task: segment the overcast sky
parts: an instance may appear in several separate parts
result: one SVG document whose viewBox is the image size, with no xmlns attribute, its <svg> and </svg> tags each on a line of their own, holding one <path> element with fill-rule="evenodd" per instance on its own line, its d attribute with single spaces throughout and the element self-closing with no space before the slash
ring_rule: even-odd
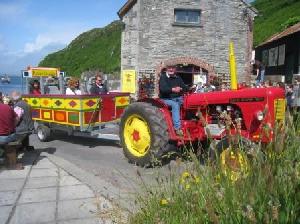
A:
<svg viewBox="0 0 300 224">
<path fill-rule="evenodd" d="M 21 70 L 26 68 L 27 64 L 35 66 L 41 59 L 49 53 L 64 48 L 70 41 L 83 32 L 98 27 L 102 27 L 108 24 L 114 20 L 118 19 L 117 12 L 127 0 L 0 0 L 0 75 L 4 73 L 15 74 L 20 74 Z"/>
</svg>

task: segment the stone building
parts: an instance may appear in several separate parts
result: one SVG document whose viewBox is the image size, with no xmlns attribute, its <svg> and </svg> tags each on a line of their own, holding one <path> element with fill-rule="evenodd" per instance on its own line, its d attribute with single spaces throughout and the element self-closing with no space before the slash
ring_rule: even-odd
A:
<svg viewBox="0 0 300 224">
<path fill-rule="evenodd" d="M 194 80 L 195 75 L 201 75 L 200 80 L 208 81 L 218 74 L 223 80 L 228 79 L 229 67 L 229 45 L 230 41 L 234 41 L 239 81 L 250 81 L 250 67 L 253 33 L 252 34 L 253 23 L 253 19 L 257 11 L 243 0 L 128 0 L 123 7 L 119 10 L 118 14 L 124 24 L 124 29 L 122 33 L 121 70 L 135 70 L 140 78 L 145 74 L 159 74 L 161 70 L 170 65 L 176 65 L 184 81 L 188 84 Z"/>
</svg>

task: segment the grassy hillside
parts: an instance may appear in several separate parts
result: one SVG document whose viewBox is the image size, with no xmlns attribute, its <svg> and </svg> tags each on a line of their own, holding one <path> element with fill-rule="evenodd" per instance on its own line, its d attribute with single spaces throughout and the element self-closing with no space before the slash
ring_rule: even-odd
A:
<svg viewBox="0 0 300 224">
<path fill-rule="evenodd" d="M 39 64 L 39 66 L 59 67 L 62 71 L 66 71 L 68 75 L 79 76 L 83 71 L 92 70 L 99 70 L 107 72 L 112 72 L 120 70 L 120 62 L 121 34 L 122 24 L 120 21 L 116 21 L 103 28 L 96 28 L 89 31 L 81 34 L 75 39 L 64 49 L 55 53 L 50 54 L 43 59 Z"/>
<path fill-rule="evenodd" d="M 264 41 L 274 34 L 283 30 L 289 25 L 293 24 L 300 20 L 300 0 L 257 0 L 251 4 L 259 11 L 259 16 L 255 18 L 254 35 L 254 45 L 256 46 Z"/>
</svg>

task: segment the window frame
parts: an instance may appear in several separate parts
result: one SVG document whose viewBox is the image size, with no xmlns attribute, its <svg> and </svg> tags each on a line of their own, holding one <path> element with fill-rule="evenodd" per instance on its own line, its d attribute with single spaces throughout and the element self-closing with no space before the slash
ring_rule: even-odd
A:
<svg viewBox="0 0 300 224">
<path fill-rule="evenodd" d="M 202 11 L 201 9 L 182 8 L 174 8 L 174 21 L 172 25 L 176 26 L 180 26 L 197 27 L 202 27 L 201 23 L 201 19 Z M 198 12 L 199 14 L 199 21 L 197 22 L 188 22 L 188 12 Z M 180 12 L 178 11 L 185 11 L 186 13 L 186 21 L 177 21 L 177 19 L 176 12 Z"/>
</svg>

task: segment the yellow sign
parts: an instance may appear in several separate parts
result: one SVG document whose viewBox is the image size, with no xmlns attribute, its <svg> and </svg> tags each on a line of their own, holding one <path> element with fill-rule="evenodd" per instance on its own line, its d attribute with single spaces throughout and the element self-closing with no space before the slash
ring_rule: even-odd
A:
<svg viewBox="0 0 300 224">
<path fill-rule="evenodd" d="M 54 76 L 58 76 L 59 72 L 57 69 L 32 69 L 32 76 L 35 77 L 43 77 Z"/>
<path fill-rule="evenodd" d="M 122 73 L 121 82 L 122 80 L 122 92 L 136 93 L 136 71 L 134 70 L 123 70 Z"/>
</svg>

